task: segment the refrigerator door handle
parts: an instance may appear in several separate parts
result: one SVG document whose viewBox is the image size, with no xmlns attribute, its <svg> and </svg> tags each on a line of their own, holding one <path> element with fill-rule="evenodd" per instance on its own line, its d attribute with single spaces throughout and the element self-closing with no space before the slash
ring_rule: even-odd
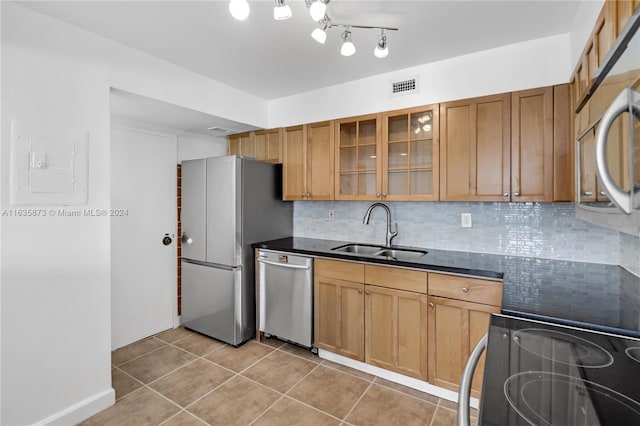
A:
<svg viewBox="0 0 640 426">
<path fill-rule="evenodd" d="M 275 262 L 259 259 L 258 258 L 258 262 L 275 266 L 286 267 L 284 268 L 301 269 L 310 269 L 310 266 L 304 265 L 299 265 L 284 263 Z"/>
<path fill-rule="evenodd" d="M 188 263 L 207 267 L 211 267 L 216 269 L 220 269 L 224 270 L 233 271 L 241 269 L 240 267 L 235 267 L 227 265 L 218 264 L 209 262 L 205 262 L 191 259 L 184 259 L 183 257 L 182 261 Z"/>
</svg>

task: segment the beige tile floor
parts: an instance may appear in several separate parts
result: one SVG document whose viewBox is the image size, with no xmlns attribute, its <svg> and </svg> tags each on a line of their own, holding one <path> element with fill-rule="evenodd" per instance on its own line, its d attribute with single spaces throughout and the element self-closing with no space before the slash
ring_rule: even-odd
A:
<svg viewBox="0 0 640 426">
<path fill-rule="evenodd" d="M 161 425 L 165 426 L 212 425 L 404 425 L 456 425 L 455 404 L 421 392 L 319 358 L 310 352 L 274 339 L 263 342 L 249 341 L 238 349 L 181 327 L 157 335 L 112 352 L 112 380 L 116 395 L 116 404 L 85 421 L 84 425 Z"/>
</svg>

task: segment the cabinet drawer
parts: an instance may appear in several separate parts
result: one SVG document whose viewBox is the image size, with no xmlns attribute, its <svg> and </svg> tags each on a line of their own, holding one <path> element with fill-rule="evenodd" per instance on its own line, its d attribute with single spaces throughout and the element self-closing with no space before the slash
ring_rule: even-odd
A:
<svg viewBox="0 0 640 426">
<path fill-rule="evenodd" d="M 317 276 L 362 283 L 364 280 L 364 264 L 344 261 L 337 261 L 322 259 L 315 259 L 314 264 L 314 274 Z"/>
<path fill-rule="evenodd" d="M 377 266 L 367 264 L 365 267 L 365 283 L 384 287 L 427 294 L 427 272 L 424 272 L 400 268 Z"/>
<path fill-rule="evenodd" d="M 496 281 L 490 281 L 472 278 L 430 273 L 429 276 L 429 294 L 442 297 L 467 301 L 489 305 L 497 306 L 501 306 L 502 294 L 502 282 Z"/>
</svg>

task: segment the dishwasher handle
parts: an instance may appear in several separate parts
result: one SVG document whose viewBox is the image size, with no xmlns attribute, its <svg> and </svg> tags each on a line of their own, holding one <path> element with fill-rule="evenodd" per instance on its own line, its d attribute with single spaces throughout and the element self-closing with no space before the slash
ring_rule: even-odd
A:
<svg viewBox="0 0 640 426">
<path fill-rule="evenodd" d="M 458 426 L 470 426 L 470 395 L 473 376 L 479 360 L 487 345 L 488 336 L 487 334 L 482 337 L 473 350 L 467 362 L 462 374 L 458 399 L 457 422 Z"/>
<path fill-rule="evenodd" d="M 258 261 L 260 263 L 268 264 L 270 265 L 283 267 L 287 268 L 298 269 L 310 269 L 310 265 L 298 265 L 286 263 L 282 263 L 269 261 L 265 260 L 259 258 Z"/>
</svg>

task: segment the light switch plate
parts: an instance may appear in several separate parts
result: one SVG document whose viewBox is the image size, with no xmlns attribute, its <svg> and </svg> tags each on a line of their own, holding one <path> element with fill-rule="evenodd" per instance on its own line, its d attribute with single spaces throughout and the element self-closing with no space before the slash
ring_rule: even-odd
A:
<svg viewBox="0 0 640 426">
<path fill-rule="evenodd" d="M 465 228 L 469 228 L 472 227 L 472 220 L 471 213 L 462 213 L 461 216 L 461 226 Z"/>
</svg>

